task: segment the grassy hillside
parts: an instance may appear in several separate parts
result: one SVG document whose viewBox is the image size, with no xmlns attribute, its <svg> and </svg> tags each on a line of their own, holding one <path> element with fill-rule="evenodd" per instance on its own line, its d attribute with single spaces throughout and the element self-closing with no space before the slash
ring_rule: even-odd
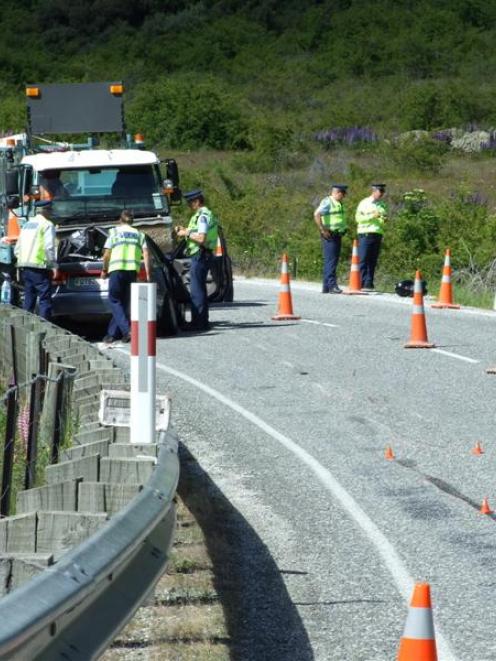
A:
<svg viewBox="0 0 496 661">
<path fill-rule="evenodd" d="M 323 0 L 314 2 L 243 0 L 164 1 L 148 0 L 6 0 L 0 20 L 4 35 L 13 35 L 0 48 L 0 129 L 21 129 L 24 124 L 24 82 L 70 82 L 124 78 L 128 90 L 126 112 L 129 130 L 145 132 L 149 146 L 178 157 L 186 186 L 200 184 L 206 188 L 227 229 L 235 260 L 244 268 L 272 271 L 283 248 L 298 258 L 300 276 L 319 277 L 320 263 L 318 240 L 311 222 L 312 209 L 333 178 L 350 183 L 349 209 L 351 213 L 372 179 L 389 182 L 393 216 L 380 266 L 385 284 L 410 274 L 419 262 L 429 277 L 439 277 L 444 246 L 451 243 L 455 264 L 464 280 L 477 288 L 494 286 L 491 267 L 495 240 L 493 134 L 482 155 L 461 155 L 453 151 L 438 130 L 455 127 L 496 128 L 496 3 L 479 0 Z M 431 132 L 420 140 L 399 140 L 397 135 L 415 128 Z M 408 201 L 403 194 L 417 188 L 427 191 Z"/>
<path fill-rule="evenodd" d="M 136 99 L 136 109 L 144 106 L 144 95 L 149 101 L 145 115 L 135 112 L 131 124 L 157 125 L 154 139 L 174 147 L 237 147 L 241 143 L 256 143 L 258 124 L 270 115 L 270 122 L 283 123 L 303 134 L 337 126 L 372 126 L 376 129 L 428 129 L 474 122 L 496 126 L 496 93 L 493 82 L 496 60 L 496 3 L 479 0 L 374 0 L 334 0 L 307 2 L 264 0 L 176 1 L 136 0 L 4 0 L 0 22 L 3 34 L 12 36 L 0 48 L 2 103 L 0 126 L 14 129 L 13 119 L 22 124 L 22 99 L 15 95 L 26 81 L 74 81 L 124 78 Z M 170 109 L 187 114 L 186 99 L 194 106 L 198 98 L 201 106 L 211 96 L 215 97 L 210 119 L 213 124 L 229 117 L 229 126 L 221 135 L 198 132 L 185 137 L 166 126 L 171 122 Z"/>
</svg>

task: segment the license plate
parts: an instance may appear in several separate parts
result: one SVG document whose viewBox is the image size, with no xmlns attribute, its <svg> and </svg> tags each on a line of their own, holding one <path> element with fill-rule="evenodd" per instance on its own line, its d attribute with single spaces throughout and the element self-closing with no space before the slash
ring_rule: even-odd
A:
<svg viewBox="0 0 496 661">
<path fill-rule="evenodd" d="M 101 288 L 101 281 L 97 278 L 93 278 L 89 277 L 87 278 L 70 278 L 68 283 L 70 289 L 89 289 L 93 291 L 99 291 Z"/>
</svg>

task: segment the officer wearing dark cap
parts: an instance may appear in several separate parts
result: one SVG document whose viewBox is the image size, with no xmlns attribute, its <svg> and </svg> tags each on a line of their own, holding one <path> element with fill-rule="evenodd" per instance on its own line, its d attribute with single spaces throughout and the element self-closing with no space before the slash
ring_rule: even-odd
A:
<svg viewBox="0 0 496 661">
<path fill-rule="evenodd" d="M 217 244 L 218 232 L 218 221 L 210 209 L 206 206 L 202 190 L 196 189 L 184 194 L 186 201 L 193 212 L 187 228 L 178 225 L 175 230 L 178 237 L 186 239 L 186 255 L 191 257 L 190 282 L 191 304 L 191 320 L 190 329 L 199 331 L 208 330 L 209 326 L 209 315 L 206 282 L 214 250 Z"/>
<path fill-rule="evenodd" d="M 343 292 L 338 285 L 336 273 L 341 249 L 342 236 L 346 231 L 347 225 L 343 201 L 347 191 L 347 185 L 341 184 L 332 184 L 330 195 L 322 199 L 314 214 L 314 220 L 320 232 L 324 262 L 323 273 L 323 284 L 322 293 L 339 294 Z"/>
<path fill-rule="evenodd" d="M 22 228 L 16 244 L 15 251 L 17 259 L 17 268 L 19 268 L 24 289 L 24 309 L 33 313 L 38 299 L 39 305 L 39 313 L 41 317 L 50 320 L 52 315 L 52 293 L 51 280 L 56 268 L 56 234 L 55 227 L 51 219 L 51 200 L 40 200 L 35 203 L 37 213 L 34 217 L 30 217 Z"/>
<path fill-rule="evenodd" d="M 384 225 L 387 219 L 387 208 L 383 199 L 386 189 L 385 184 L 371 184 L 372 194 L 360 202 L 356 211 L 356 216 L 358 239 L 358 249 L 360 264 L 362 291 L 374 291 L 374 276 L 382 241 L 384 230 Z"/>
</svg>

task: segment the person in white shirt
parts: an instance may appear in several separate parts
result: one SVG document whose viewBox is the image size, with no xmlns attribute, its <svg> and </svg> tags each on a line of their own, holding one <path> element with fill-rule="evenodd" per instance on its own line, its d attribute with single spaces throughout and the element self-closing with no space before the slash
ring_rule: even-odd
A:
<svg viewBox="0 0 496 661">
<path fill-rule="evenodd" d="M 56 228 L 51 219 L 51 202 L 48 200 L 35 202 L 37 214 L 33 217 L 29 217 L 20 232 L 15 249 L 15 253 L 24 289 L 24 309 L 30 312 L 34 312 L 38 300 L 39 315 L 46 320 L 50 320 L 52 316 L 52 288 L 51 281 L 57 266 Z"/>
<path fill-rule="evenodd" d="M 361 284 L 364 291 L 375 291 L 374 277 L 382 242 L 385 224 L 387 220 L 387 208 L 384 199 L 386 188 L 386 184 L 371 184 L 372 194 L 361 201 L 356 209 L 356 216 L 358 239 L 358 250 L 360 262 Z"/>
</svg>

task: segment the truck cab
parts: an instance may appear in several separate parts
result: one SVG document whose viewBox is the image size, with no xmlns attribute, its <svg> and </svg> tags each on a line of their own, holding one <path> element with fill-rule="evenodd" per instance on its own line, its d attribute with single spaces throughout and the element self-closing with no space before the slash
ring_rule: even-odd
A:
<svg viewBox="0 0 496 661">
<path fill-rule="evenodd" d="M 21 293 L 21 283 L 15 280 L 16 271 L 13 249 L 19 231 L 30 216 L 35 214 L 35 201 L 41 199 L 51 199 L 51 218 L 56 226 L 58 245 L 58 270 L 54 281 L 53 306 L 54 317 L 92 318 L 109 314 L 108 283 L 100 278 L 104 245 L 109 229 L 115 225 L 123 208 L 134 212 L 134 225 L 146 234 L 154 266 L 154 280 L 157 284 L 157 319 L 165 334 L 175 334 L 189 300 L 189 260 L 178 254 L 174 260 L 165 254 L 173 248 L 171 205 L 182 202 L 178 168 L 174 159 L 159 159 L 155 153 L 145 149 L 143 135 L 130 136 L 125 129 L 123 101 L 124 88 L 120 82 L 70 84 L 33 84 L 26 87 L 27 109 L 27 133 L 0 140 L 0 273 L 13 279 L 15 292 Z M 223 239 L 223 257 L 216 260 L 209 282 L 210 300 L 232 300 L 232 269 Z M 64 133 L 72 139 L 85 133 L 86 142 L 77 143 L 60 140 Z M 118 146 L 111 148 L 112 134 L 118 134 Z M 100 148 L 100 141 L 105 141 L 107 148 Z"/>
<path fill-rule="evenodd" d="M 51 200 L 51 219 L 56 227 L 58 247 L 58 267 L 53 289 L 53 317 L 92 318 L 109 315 L 108 283 L 100 278 L 104 245 L 109 229 L 117 223 L 121 212 L 125 208 L 133 212 L 136 226 L 148 235 L 155 234 L 162 246 L 149 238 L 157 288 L 157 320 L 167 334 L 177 332 L 178 322 L 168 267 L 164 265 L 162 249 L 171 245 L 171 203 L 181 200 L 177 165 L 172 158 L 161 163 L 155 152 L 145 150 L 143 136 L 131 136 L 125 133 L 122 97 L 124 89 L 122 83 L 90 83 L 59 85 L 29 85 L 26 89 L 28 117 L 27 133 L 0 141 L 0 271 L 13 279 L 16 291 L 21 292 L 21 283 L 17 282 L 13 249 L 18 232 L 27 220 L 35 214 L 35 201 Z M 84 132 L 90 134 L 85 143 L 62 142 L 60 135 L 68 132 L 73 137 Z M 99 148 L 100 134 L 110 143 L 112 133 L 120 134 L 117 148 Z M 161 168 L 165 163 L 166 177 L 162 176 Z M 17 232 L 11 232 L 16 224 Z"/>
<path fill-rule="evenodd" d="M 31 198 L 51 199 L 53 218 L 62 239 L 66 234 L 85 227 L 89 224 L 110 227 L 116 222 L 123 207 L 133 211 L 136 225 L 143 228 L 157 226 L 168 232 L 172 224 L 169 201 L 163 187 L 158 158 L 153 152 L 131 149 L 93 150 L 85 151 L 70 150 L 43 154 L 30 154 L 23 157 L 19 166 L 20 182 L 20 216 L 25 217 L 29 214 Z"/>
</svg>

